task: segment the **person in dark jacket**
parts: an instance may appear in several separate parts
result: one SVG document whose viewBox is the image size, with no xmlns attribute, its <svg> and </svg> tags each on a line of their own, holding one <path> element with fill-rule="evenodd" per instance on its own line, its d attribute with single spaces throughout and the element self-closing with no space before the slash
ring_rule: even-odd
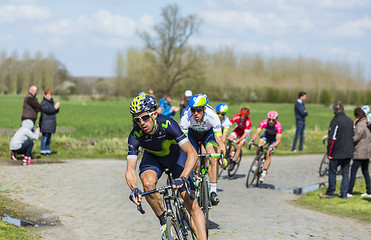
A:
<svg viewBox="0 0 371 240">
<path fill-rule="evenodd" d="M 40 129 L 42 133 L 41 142 L 40 147 L 41 145 L 41 149 L 40 153 L 43 155 L 49 156 L 51 154 L 50 149 L 51 136 L 56 130 L 56 115 L 59 111 L 60 103 L 59 101 L 55 103 L 52 97 L 52 92 L 49 88 L 44 91 L 44 97 L 41 103 L 41 115 L 39 123 L 40 123 Z"/>
<path fill-rule="evenodd" d="M 299 151 L 303 150 L 304 139 L 305 133 L 305 117 L 307 117 L 308 113 L 303 102 L 306 100 L 306 96 L 307 96 L 306 92 L 301 91 L 303 92 L 299 92 L 298 99 L 295 104 L 295 109 L 296 127 L 296 131 L 295 136 L 293 141 L 292 150 L 294 152 L 296 152 L 296 147 L 297 141 L 300 137 L 299 147 Z"/>
<path fill-rule="evenodd" d="M 30 87 L 29 91 L 25 97 L 24 99 L 22 115 L 22 121 L 28 119 L 32 120 L 34 124 L 35 124 L 37 117 L 37 113 L 41 110 L 41 106 L 38 101 L 36 97 L 37 91 L 37 87 L 33 85 L 33 86 Z"/>
<path fill-rule="evenodd" d="M 368 123 L 366 113 L 359 107 L 354 110 L 354 115 L 356 118 L 354 125 L 355 125 L 354 143 L 355 147 L 354 150 L 353 163 L 351 168 L 350 185 L 349 183 L 348 197 L 353 196 L 353 190 L 355 183 L 358 168 L 361 167 L 363 175 L 365 180 L 366 186 L 366 192 L 361 195 L 363 197 L 371 197 L 371 188 L 370 177 L 368 167 L 369 169 L 369 160 L 371 157 L 371 133 L 368 127 Z"/>
<path fill-rule="evenodd" d="M 337 102 L 332 105 L 332 110 L 335 115 L 330 124 L 328 132 L 328 139 L 327 154 L 330 161 L 329 168 L 329 185 L 327 190 L 325 194 L 319 194 L 319 198 L 333 198 L 336 187 L 336 177 L 337 167 L 341 164 L 342 178 L 340 192 L 339 196 L 343 198 L 347 198 L 348 194 L 349 182 L 349 171 L 350 161 L 353 156 L 354 146 L 353 141 L 354 131 L 354 127 L 353 122 L 344 112 L 344 108 L 342 102 Z"/>
</svg>

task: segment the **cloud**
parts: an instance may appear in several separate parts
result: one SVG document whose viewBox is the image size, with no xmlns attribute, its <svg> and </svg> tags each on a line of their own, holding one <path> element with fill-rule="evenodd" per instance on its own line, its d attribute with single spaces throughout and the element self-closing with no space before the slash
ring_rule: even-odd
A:
<svg viewBox="0 0 371 240">
<path fill-rule="evenodd" d="M 369 0 L 318 0 L 317 2 L 319 6 L 327 8 L 342 9 L 352 9 L 365 7 L 370 5 L 370 4 Z"/>
<path fill-rule="evenodd" d="M 340 26 L 329 30 L 330 35 L 334 36 L 335 37 L 344 37 L 355 38 L 359 38 L 363 37 L 366 33 L 367 31 L 371 30 L 371 18 L 369 17 L 364 17 L 364 18 L 354 21 L 350 21 L 346 22 Z"/>
<path fill-rule="evenodd" d="M 52 15 L 52 12 L 47 8 L 38 6 L 28 5 L 2 5 L 4 6 L 0 6 L 0 24 L 9 23 L 13 23 L 18 21 L 29 20 L 37 20 L 37 21 L 49 19 Z"/>
</svg>

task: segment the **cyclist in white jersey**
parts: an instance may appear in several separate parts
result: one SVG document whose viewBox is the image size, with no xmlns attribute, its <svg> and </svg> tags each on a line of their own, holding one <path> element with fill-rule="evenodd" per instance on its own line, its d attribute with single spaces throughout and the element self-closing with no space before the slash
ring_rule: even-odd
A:
<svg viewBox="0 0 371 240">
<path fill-rule="evenodd" d="M 232 123 L 230 121 L 230 120 L 226 114 L 228 111 L 228 106 L 225 104 L 221 103 L 216 106 L 216 112 L 221 122 L 222 134 L 222 141 L 225 142 L 228 134 L 229 129 L 232 125 Z"/>
<path fill-rule="evenodd" d="M 207 153 L 211 154 L 217 152 L 219 145 L 219 150 L 223 150 L 225 153 L 225 146 L 222 140 L 222 133 L 220 121 L 215 111 L 208 103 L 208 97 L 204 94 L 198 94 L 191 97 L 188 103 L 189 109 L 185 111 L 180 121 L 180 128 L 188 137 L 191 143 L 198 153 L 199 149 L 199 142 L 201 142 L 205 148 Z M 219 202 L 219 198 L 217 194 L 218 166 L 216 158 L 210 158 L 211 167 L 209 172 L 210 182 L 210 199 L 213 205 L 217 205 Z M 223 167 L 227 164 L 226 160 L 224 158 Z"/>
</svg>

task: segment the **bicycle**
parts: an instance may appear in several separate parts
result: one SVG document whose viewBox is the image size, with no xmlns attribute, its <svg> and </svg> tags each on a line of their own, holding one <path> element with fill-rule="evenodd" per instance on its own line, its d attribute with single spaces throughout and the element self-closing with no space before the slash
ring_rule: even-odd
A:
<svg viewBox="0 0 371 240">
<path fill-rule="evenodd" d="M 237 149 L 237 141 L 235 140 L 228 140 L 227 146 L 226 149 L 226 158 L 228 163 L 227 167 L 228 175 L 229 177 L 233 177 L 236 173 L 239 167 L 242 157 L 242 148 L 241 150 L 238 158 L 236 162 L 233 161 L 235 153 L 236 153 Z"/>
<path fill-rule="evenodd" d="M 268 147 L 266 146 L 262 146 L 255 144 L 251 144 L 261 149 L 258 155 L 256 156 L 255 157 L 250 167 L 248 174 L 247 173 L 246 187 L 249 188 L 252 186 L 254 181 L 256 180 L 256 185 L 258 188 L 260 183 L 259 179 L 263 171 L 263 167 L 266 159 L 266 154 Z M 249 145 L 249 150 L 251 149 L 251 145 Z"/>
<path fill-rule="evenodd" d="M 203 144 L 199 143 L 199 151 L 198 158 L 199 156 L 198 166 L 196 166 L 196 175 L 195 173 L 196 179 L 196 198 L 199 205 L 205 216 L 205 221 L 206 233 L 208 237 L 209 223 L 209 211 L 212 207 L 211 202 L 209 198 L 210 191 L 209 188 L 208 165 L 207 159 L 211 157 L 219 157 L 223 160 L 224 159 L 223 152 L 219 153 L 209 154 L 203 154 L 201 153 L 202 145 Z"/>
<path fill-rule="evenodd" d="M 326 175 L 328 175 L 330 160 L 329 161 L 327 153 L 325 153 L 322 158 L 319 169 L 319 176 L 322 177 Z M 337 175 L 341 175 L 341 167 L 339 166 L 337 170 Z M 327 136 L 324 136 L 322 140 L 322 141 L 324 145 L 327 138 Z"/>
<path fill-rule="evenodd" d="M 142 193 L 143 197 L 150 194 L 157 193 L 157 192 L 163 195 L 163 205 L 165 209 L 166 217 L 166 229 L 168 240 L 196 240 L 196 235 L 191 225 L 190 220 L 188 214 L 185 209 L 183 199 L 182 199 L 178 190 L 172 190 L 170 195 L 169 191 L 172 189 L 171 184 L 152 190 Z M 192 201 L 195 199 L 190 189 L 189 182 L 186 180 L 184 180 L 184 184 L 187 192 Z M 168 182 L 172 180 L 172 176 L 169 169 L 165 169 L 165 172 L 168 176 Z M 137 210 L 144 214 L 146 214 L 141 204 L 137 206 Z"/>
</svg>

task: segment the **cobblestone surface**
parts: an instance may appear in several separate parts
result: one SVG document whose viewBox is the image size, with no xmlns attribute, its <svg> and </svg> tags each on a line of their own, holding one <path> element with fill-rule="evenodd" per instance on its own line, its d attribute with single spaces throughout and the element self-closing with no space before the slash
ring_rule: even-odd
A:
<svg viewBox="0 0 371 240">
<path fill-rule="evenodd" d="M 129 191 L 124 178 L 126 161 L 105 160 L 70 160 L 60 164 L 44 164 L 29 166 L 0 166 L 0 183 L 3 189 L 10 190 L 12 197 L 28 204 L 41 207 L 50 211 L 55 215 L 59 217 L 63 225 L 56 227 L 43 227 L 34 229 L 47 239 L 160 239 L 158 220 L 152 212 L 148 204 L 144 203 L 143 206 L 147 212 L 143 215 L 138 212 L 135 207 L 128 199 Z M 371 224 L 349 218 L 333 216 L 300 208 L 291 203 L 299 197 L 286 191 L 327 181 L 326 177 L 321 179 L 318 175 L 318 168 L 322 155 L 297 155 L 288 157 L 274 156 L 270 170 L 263 188 L 245 188 L 246 174 L 253 157 L 244 158 L 235 178 L 229 180 L 225 172 L 219 180 L 218 191 L 222 203 L 210 211 L 211 227 L 209 239 L 221 240 L 228 239 L 370 239 L 371 233 Z M 164 176 L 159 184 L 164 184 Z"/>
</svg>

